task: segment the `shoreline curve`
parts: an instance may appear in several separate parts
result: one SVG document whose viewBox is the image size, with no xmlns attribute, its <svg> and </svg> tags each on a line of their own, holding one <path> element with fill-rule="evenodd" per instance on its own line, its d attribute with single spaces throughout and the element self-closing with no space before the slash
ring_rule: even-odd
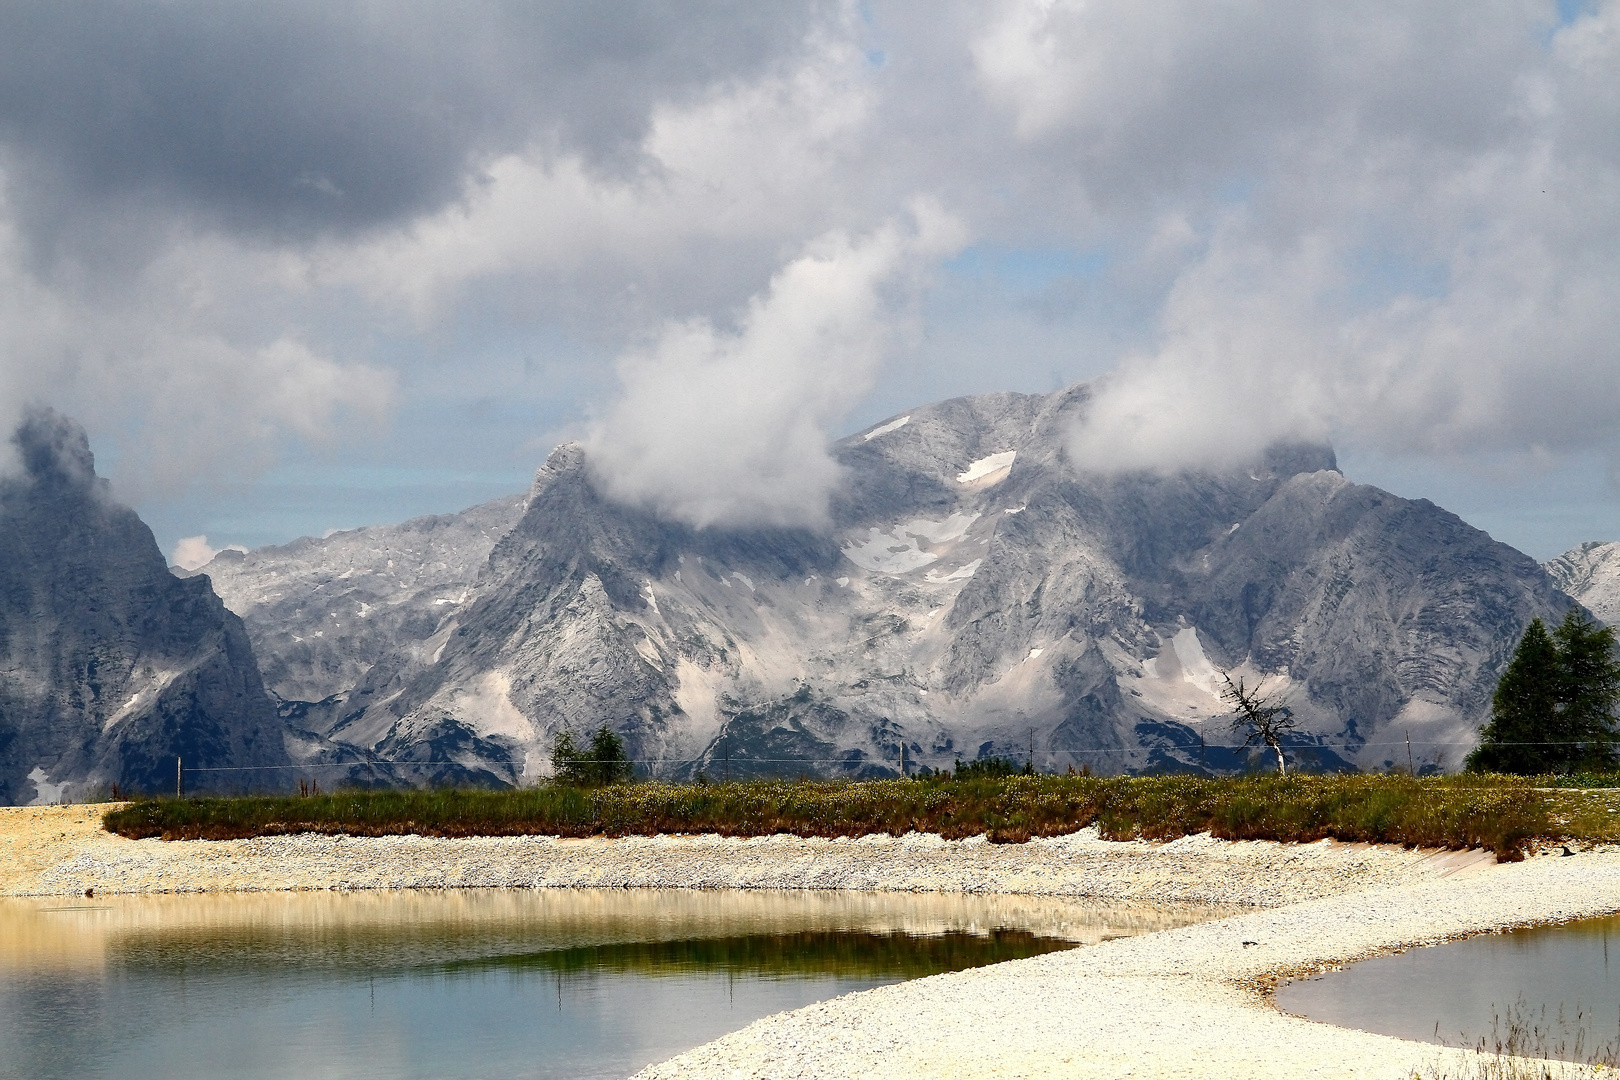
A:
<svg viewBox="0 0 1620 1080">
<path fill-rule="evenodd" d="M 1401 949 L 1477 934 L 1620 912 L 1620 852 L 1598 851 L 1498 865 L 1489 852 L 1437 852 L 1325 841 L 1298 845 L 1192 836 L 1166 843 L 1102 841 L 1093 831 L 1011 846 L 917 835 L 834 840 L 775 837 L 662 836 L 609 839 L 290 836 L 236 841 L 127 840 L 100 829 L 103 806 L 0 808 L 0 896 L 33 896 L 134 893 L 497 887 L 522 888 L 611 887 L 882 890 L 987 893 L 1239 904 L 1256 910 L 1216 921 L 847 995 L 767 1018 L 640 1072 L 637 1078 L 939 1077 L 1408 1077 L 1429 1068 L 1462 1069 L 1468 1053 L 1285 1016 L 1268 995 L 1277 981 Z"/>
</svg>

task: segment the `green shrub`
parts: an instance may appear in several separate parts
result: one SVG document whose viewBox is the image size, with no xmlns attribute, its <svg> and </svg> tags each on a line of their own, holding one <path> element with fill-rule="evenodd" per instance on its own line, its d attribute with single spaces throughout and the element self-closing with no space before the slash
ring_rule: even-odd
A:
<svg viewBox="0 0 1620 1080">
<path fill-rule="evenodd" d="M 956 759 L 953 775 L 956 780 L 968 780 L 1005 777 L 1016 775 L 1033 775 L 1033 768 L 1028 765 L 1020 765 L 1007 757 L 987 757 L 964 763 L 960 758 Z"/>
</svg>

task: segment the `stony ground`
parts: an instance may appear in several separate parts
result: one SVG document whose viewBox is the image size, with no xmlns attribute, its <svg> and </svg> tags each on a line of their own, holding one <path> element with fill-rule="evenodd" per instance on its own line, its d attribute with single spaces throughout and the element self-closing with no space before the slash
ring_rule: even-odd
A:
<svg viewBox="0 0 1620 1080">
<path fill-rule="evenodd" d="M 1491 1075 L 1473 1055 L 1288 1017 L 1274 1009 L 1265 990 L 1278 974 L 1311 972 L 1391 950 L 1520 925 L 1605 914 L 1620 910 L 1620 856 L 1611 853 L 1535 859 L 1440 880 L 1419 881 L 1320 899 L 1063 953 L 886 987 L 774 1016 L 638 1074 L 638 1080 L 776 1078 L 1066 1077 L 1387 1078 Z M 1552 1077 L 1579 1072 L 1554 1065 Z"/>
<path fill-rule="evenodd" d="M 941 891 L 1245 904 L 1254 913 L 1040 958 L 887 987 L 769 1018 L 642 1073 L 645 1078 L 932 1077 L 1407 1077 L 1436 1070 L 1471 1076 L 1473 1064 L 1433 1047 L 1320 1025 L 1279 1014 L 1266 991 L 1275 979 L 1388 951 L 1511 926 L 1620 911 L 1620 852 L 1589 852 L 1498 866 L 1488 854 L 1428 852 L 1344 844 L 1229 843 L 1196 836 L 1165 844 L 1106 842 L 1091 832 L 1015 846 L 917 836 L 834 841 L 783 837 L 737 840 L 709 836 L 574 840 L 529 837 L 471 839 L 296 837 L 217 842 L 131 841 L 101 831 L 98 807 L 0 808 L 0 895 L 336 889 L 587 886 Z"/>
<path fill-rule="evenodd" d="M 304 835 L 228 841 L 127 840 L 100 829 L 100 807 L 0 808 L 0 895 L 208 891 L 479 887 L 650 887 L 881 890 L 1008 893 L 1274 906 L 1385 884 L 1425 880 L 1493 862 L 1488 852 L 1438 853 L 1326 841 L 1309 845 L 1217 841 L 1201 835 L 1166 843 L 1102 841 L 1093 829 L 1066 837 L 994 846 L 980 838 L 954 842 L 926 835 L 835 840 L 781 836 L 747 839 L 702 836 L 572 840 L 541 837 L 447 839 L 416 837 L 359 838 Z"/>
</svg>

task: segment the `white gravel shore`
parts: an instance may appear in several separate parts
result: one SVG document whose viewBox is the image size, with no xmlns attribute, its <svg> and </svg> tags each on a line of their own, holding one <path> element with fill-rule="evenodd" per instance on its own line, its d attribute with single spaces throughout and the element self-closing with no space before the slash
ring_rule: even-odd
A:
<svg viewBox="0 0 1620 1080">
<path fill-rule="evenodd" d="M 931 835 L 828 840 L 780 836 L 744 839 L 703 836 L 628 837 L 624 839 L 357 837 L 302 835 L 231 841 L 126 840 L 101 830 L 99 807 L 0 808 L 0 895 L 72 895 L 91 888 L 103 893 L 495 887 L 600 887 L 895 890 L 900 891 L 994 893 L 1271 906 L 1384 884 L 1425 880 L 1492 863 L 1489 853 L 1420 851 L 1327 841 L 1308 845 L 1216 841 L 1205 835 L 1164 843 L 1102 841 L 1093 828 L 1070 836 L 995 846 L 980 838 L 950 842 Z"/>
<path fill-rule="evenodd" d="M 639 1073 L 638 1079 L 844 1078 L 1017 1077 L 1409 1078 L 1417 1074 L 1477 1075 L 1469 1054 L 1284 1016 L 1265 993 L 1276 977 L 1319 970 L 1385 952 L 1516 926 L 1608 914 L 1620 910 L 1620 854 L 1586 854 L 1484 868 L 1451 879 L 1415 882 L 1329 897 L 1130 939 L 886 987 L 775 1016 Z"/>
<path fill-rule="evenodd" d="M 1463 1075 L 1462 1057 L 1436 1048 L 1282 1016 L 1266 992 L 1276 977 L 1316 970 L 1383 952 L 1501 928 L 1620 912 L 1620 853 L 1591 852 L 1498 866 L 1487 852 L 1444 853 L 1346 844 L 1228 843 L 1200 835 L 1165 844 L 1103 842 L 1092 832 L 1016 846 L 923 836 L 832 841 L 783 837 L 737 840 L 708 836 L 608 840 L 295 837 L 216 842 L 130 841 L 99 830 L 100 807 L 0 809 L 0 895 L 353 889 L 589 886 L 964 892 L 1241 904 L 1261 910 L 1227 919 L 852 995 L 765 1020 L 638 1074 L 645 1078 L 933 1077 L 1406 1077 L 1440 1063 Z"/>
</svg>

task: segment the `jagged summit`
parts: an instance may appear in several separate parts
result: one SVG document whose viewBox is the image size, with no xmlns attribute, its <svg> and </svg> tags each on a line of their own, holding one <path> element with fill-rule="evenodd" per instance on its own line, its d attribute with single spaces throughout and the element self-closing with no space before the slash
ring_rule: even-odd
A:
<svg viewBox="0 0 1620 1080">
<path fill-rule="evenodd" d="M 1243 758 L 1207 746 L 1226 739 L 1216 669 L 1266 675 L 1292 695 L 1318 763 L 1379 766 L 1397 757 L 1386 743 L 1408 732 L 1429 767 L 1458 764 L 1480 720 L 1498 669 L 1530 616 L 1555 617 L 1569 602 L 1535 563 L 1427 502 L 1405 500 L 1344 478 L 1327 446 L 1277 446 L 1244 468 L 1172 476 L 1100 474 L 1067 459 L 1065 434 L 1090 393 L 1082 385 L 1052 395 L 984 394 L 922 406 L 846 438 L 833 449 L 846 481 L 831 502 L 832 530 L 689 528 L 604 498 L 580 446 L 558 447 L 460 602 L 428 634 L 393 650 L 309 720 L 323 736 L 377 753 L 440 754 L 510 783 L 541 774 L 551 733 L 612 725 L 651 773 L 887 775 L 907 763 L 936 765 L 992 753 L 1034 757 L 1041 768 L 1235 768 Z"/>
<path fill-rule="evenodd" d="M 1561 589 L 1581 603 L 1598 619 L 1610 625 L 1620 625 L 1620 542 L 1593 541 L 1585 543 L 1545 563 L 1544 567 Z"/>
<path fill-rule="evenodd" d="M 174 790 L 176 755 L 197 767 L 286 765 L 281 726 L 262 684 L 241 620 L 225 609 L 204 578 L 182 582 L 169 573 L 150 531 L 134 512 L 114 502 L 106 482 L 96 476 L 86 434 L 77 424 L 49 410 L 30 411 L 13 438 L 22 471 L 0 481 L 0 804 L 80 798 L 116 783 L 128 791 Z M 265 787 L 277 777 L 250 772 L 194 774 L 190 782 L 197 788 Z"/>
<path fill-rule="evenodd" d="M 40 489 L 40 495 L 51 495 L 78 490 L 104 497 L 109 494 L 108 482 L 97 477 L 87 435 L 81 426 L 46 406 L 27 411 L 11 440 L 22 468 L 21 476 L 4 478 L 8 496 L 14 498 L 19 484 Z"/>
</svg>

